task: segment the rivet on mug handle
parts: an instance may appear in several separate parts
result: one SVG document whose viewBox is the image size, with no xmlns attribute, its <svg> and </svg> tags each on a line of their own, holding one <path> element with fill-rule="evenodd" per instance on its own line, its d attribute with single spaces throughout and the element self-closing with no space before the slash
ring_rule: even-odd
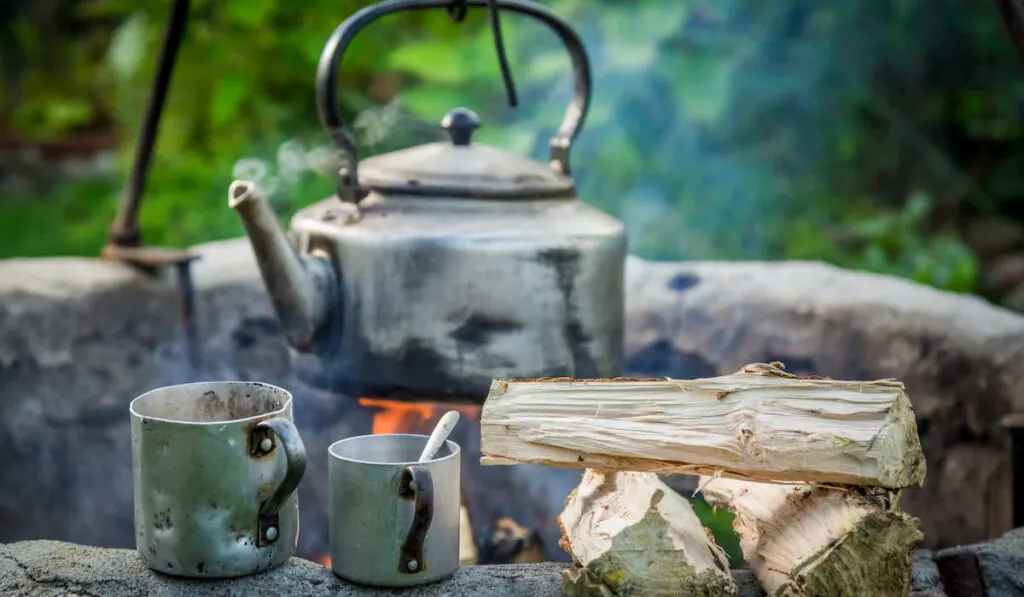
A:
<svg viewBox="0 0 1024 597">
<path fill-rule="evenodd" d="M 413 516 L 409 530 L 401 548 L 399 560 L 399 572 L 407 574 L 415 574 L 425 570 L 423 548 L 426 535 L 432 522 L 434 502 L 432 476 L 426 468 L 414 465 L 405 468 L 401 474 L 398 491 L 400 496 L 414 501 Z"/>
<path fill-rule="evenodd" d="M 286 471 L 282 481 L 269 498 L 261 503 L 258 517 L 257 532 L 258 530 L 257 545 L 263 547 L 273 544 L 280 535 L 279 524 L 279 511 L 284 502 L 294 493 L 303 477 L 307 461 L 305 448 L 297 429 L 292 422 L 284 418 L 278 417 L 262 421 L 255 425 L 250 435 L 250 455 L 266 455 L 275 449 L 274 434 L 279 440 L 279 445 L 283 448 L 286 460 Z"/>
</svg>

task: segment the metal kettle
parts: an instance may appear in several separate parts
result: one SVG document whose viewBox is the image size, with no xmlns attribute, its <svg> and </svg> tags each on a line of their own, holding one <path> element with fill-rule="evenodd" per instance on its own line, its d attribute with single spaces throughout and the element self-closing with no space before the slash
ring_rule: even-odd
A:
<svg viewBox="0 0 1024 597">
<path fill-rule="evenodd" d="M 336 71 L 354 34 L 377 18 L 395 11 L 445 7 L 451 0 L 392 0 L 361 9 L 334 30 L 319 60 L 316 89 L 320 118 L 341 156 L 337 195 L 299 211 L 292 219 L 290 234 L 281 229 L 266 198 L 251 181 L 234 181 L 229 190 L 229 203 L 242 218 L 273 305 L 291 346 L 316 357 L 319 383 L 349 394 L 392 399 L 482 401 L 493 377 L 611 377 L 621 374 L 624 310 L 625 232 L 622 223 L 578 199 L 569 166 L 570 147 L 584 120 L 590 99 L 590 63 L 580 39 L 571 27 L 542 5 L 525 0 L 498 0 L 498 8 L 541 19 L 559 35 L 571 55 L 575 77 L 574 96 L 559 131 L 551 141 L 550 163 L 544 164 L 471 140 L 481 121 L 467 108 L 454 108 L 440 122 L 450 139 L 358 160 L 355 142 L 339 115 Z M 488 0 L 467 0 L 468 6 L 484 6 Z"/>
</svg>

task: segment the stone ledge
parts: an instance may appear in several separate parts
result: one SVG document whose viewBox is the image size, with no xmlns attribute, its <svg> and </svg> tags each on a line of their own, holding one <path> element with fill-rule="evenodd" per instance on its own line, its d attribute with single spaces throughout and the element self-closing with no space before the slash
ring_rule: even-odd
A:
<svg viewBox="0 0 1024 597">
<path fill-rule="evenodd" d="M 253 576 L 227 580 L 195 580 L 176 578 L 153 572 L 144 566 L 134 550 L 89 547 L 65 542 L 40 540 L 0 544 L 0 596 L 75 595 L 113 597 L 160 594 L 168 597 L 202 595 L 211 597 L 245 595 L 332 596 L 402 597 L 472 595 L 510 597 L 555 597 L 560 595 L 561 573 L 567 564 L 555 563 L 463 567 L 449 580 L 403 590 L 365 588 L 339 579 L 328 568 L 307 560 L 294 558 L 280 568 Z M 1024 529 L 1018 529 L 992 542 L 956 548 L 978 553 L 985 585 L 989 595 L 1014 595 L 1024 591 Z M 930 550 L 918 550 L 913 556 L 913 575 L 910 597 L 945 597 L 941 580 Z M 739 597 L 764 597 L 763 592 L 749 569 L 733 570 Z"/>
<path fill-rule="evenodd" d="M 542 597 L 559 595 L 561 564 L 512 565 L 463 567 L 453 578 L 433 584 L 399 591 L 362 588 L 338 579 L 327 567 L 295 557 L 280 568 L 260 574 L 231 580 L 194 580 L 180 579 L 149 571 L 134 550 L 96 548 L 55 541 L 27 541 L 0 546 L 0 594 L 7 596 L 48 594 L 52 593 L 110 597 L 153 595 L 191 597 L 199 594 L 209 597 L 248 595 L 327 596 L 335 597 L 400 595 L 407 597 L 434 595 L 499 595 L 503 597 Z"/>
<path fill-rule="evenodd" d="M 203 595 L 209 597 L 248 595 L 286 595 L 290 597 L 347 596 L 387 597 L 449 596 L 554 597 L 560 596 L 561 572 L 567 565 L 556 563 L 462 567 L 452 578 L 432 584 L 402 590 L 372 589 L 350 584 L 336 577 L 327 567 L 295 557 L 280 568 L 260 574 L 236 579 L 203 581 L 174 578 L 148 570 L 133 550 L 99 548 L 54 541 L 26 541 L 0 546 L 0 594 L 8 597 L 47 594 L 115 597 L 159 594 L 167 597 Z M 740 570 L 733 573 L 740 588 L 739 597 L 756 597 L 763 595 L 749 570 Z"/>
</svg>

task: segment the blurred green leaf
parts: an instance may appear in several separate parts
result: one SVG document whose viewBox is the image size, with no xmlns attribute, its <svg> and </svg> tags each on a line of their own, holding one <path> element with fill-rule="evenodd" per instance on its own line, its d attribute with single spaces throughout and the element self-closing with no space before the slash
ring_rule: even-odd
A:
<svg viewBox="0 0 1024 597">
<path fill-rule="evenodd" d="M 217 80 L 214 87 L 212 100 L 210 104 L 210 120 L 215 125 L 223 125 L 237 119 L 239 109 L 253 85 L 243 73 L 228 72 Z"/>
<path fill-rule="evenodd" d="M 680 108 L 690 119 L 699 124 L 709 124 L 717 122 L 726 112 L 730 98 L 732 77 L 736 66 L 731 55 L 702 51 L 693 51 L 678 54 L 668 61 L 674 71 L 687 74 L 676 79 L 672 92 Z"/>
<path fill-rule="evenodd" d="M 400 70 L 436 84 L 458 85 L 466 81 L 472 71 L 472 60 L 461 46 L 444 41 L 424 40 L 404 44 L 395 48 L 388 54 L 387 65 L 394 69 Z"/>
<path fill-rule="evenodd" d="M 219 0 L 218 5 L 228 21 L 252 27 L 257 27 L 265 23 L 275 7 L 275 0 Z"/>
<path fill-rule="evenodd" d="M 417 86 L 403 90 L 400 96 L 403 105 L 416 117 L 426 121 L 439 123 L 445 114 L 453 108 L 467 103 L 464 91 L 427 84 Z"/>
</svg>

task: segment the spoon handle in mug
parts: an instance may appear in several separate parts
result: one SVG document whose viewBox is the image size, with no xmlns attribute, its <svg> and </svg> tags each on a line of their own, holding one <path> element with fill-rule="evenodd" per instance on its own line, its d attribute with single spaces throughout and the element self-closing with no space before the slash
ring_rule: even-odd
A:
<svg viewBox="0 0 1024 597">
<path fill-rule="evenodd" d="M 459 419 L 459 413 L 456 411 L 450 411 L 441 417 L 430 436 L 418 460 L 419 463 L 424 463 L 432 460 L 439 449 L 444 444 L 456 425 Z"/>
</svg>

